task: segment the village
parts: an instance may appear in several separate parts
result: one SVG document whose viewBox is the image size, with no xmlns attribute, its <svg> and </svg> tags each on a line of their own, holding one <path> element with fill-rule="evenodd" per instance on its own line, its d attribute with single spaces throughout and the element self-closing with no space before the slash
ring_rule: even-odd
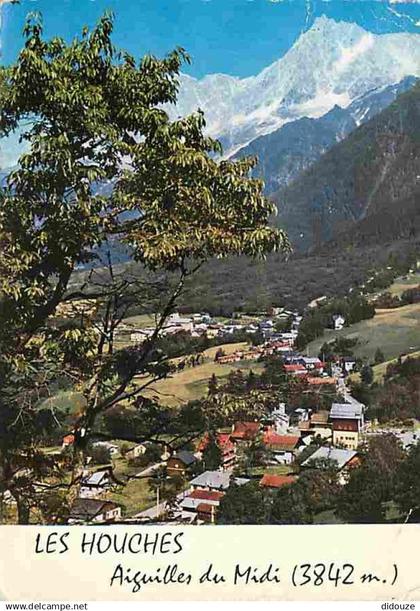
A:
<svg viewBox="0 0 420 611">
<path fill-rule="evenodd" d="M 230 486 L 243 486 L 256 478 L 262 490 L 270 492 L 295 483 L 307 468 L 324 468 L 327 463 L 337 470 L 339 483 L 345 486 L 351 470 L 359 466 L 358 448 L 371 435 L 377 435 L 384 431 L 372 428 L 372 423 L 366 420 L 366 407 L 350 394 L 346 381 L 356 367 L 356 358 L 343 357 L 327 364 L 317 357 L 306 356 L 297 350 L 295 344 L 302 316 L 297 312 L 274 307 L 269 313 L 246 323 L 240 316 L 226 323 L 214 322 L 208 314 L 196 314 L 188 316 L 172 315 L 162 334 L 175 334 L 181 331 L 194 335 L 210 333 L 212 337 L 221 337 L 241 331 L 262 336 L 261 343 L 225 355 L 221 346 L 215 358 L 216 364 L 233 364 L 276 356 L 289 380 L 304 380 L 308 388 L 316 392 L 327 388 L 336 398 L 329 410 L 298 407 L 291 410 L 280 397 L 275 408 L 268 411 L 259 420 L 235 421 L 213 434 L 205 433 L 194 440 L 193 446 L 170 453 L 163 443 L 151 463 L 135 475 L 141 480 L 161 477 L 161 483 L 155 486 L 155 500 L 151 506 L 127 514 L 112 493 L 119 487 L 112 468 L 113 461 L 123 453 L 119 444 L 106 441 L 96 441 L 93 446 L 109 452 L 110 464 L 96 469 L 90 465 L 84 470 L 79 496 L 72 506 L 69 523 L 142 523 L 217 524 L 220 504 Z M 240 456 L 256 443 L 266 449 L 259 465 L 253 471 L 251 476 L 245 476 L 238 471 Z M 203 458 L 210 443 L 217 444 L 220 459 L 218 469 L 207 469 Z M 148 441 L 124 449 L 124 461 L 133 460 L 148 454 Z M 165 480 L 182 482 L 181 489 L 176 489 L 170 501 L 160 497 Z M 393 434 L 398 437 L 406 449 L 416 442 L 416 433 L 394 429 Z M 130 342 L 142 342 L 150 329 L 132 332 Z M 331 321 L 333 328 L 340 328 L 345 322 L 345 318 L 337 313 Z M 63 438 L 63 450 L 74 444 L 74 434 L 69 434 Z"/>
</svg>

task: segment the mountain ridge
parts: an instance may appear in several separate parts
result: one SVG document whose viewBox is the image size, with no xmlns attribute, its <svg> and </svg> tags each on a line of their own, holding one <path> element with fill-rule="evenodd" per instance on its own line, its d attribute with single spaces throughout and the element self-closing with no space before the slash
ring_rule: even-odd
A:
<svg viewBox="0 0 420 611">
<path fill-rule="evenodd" d="M 408 238 L 417 235 L 420 229 L 420 87 L 418 82 L 411 89 L 397 97 L 393 103 L 366 123 L 355 130 L 345 139 L 328 150 L 324 155 L 289 184 L 274 195 L 279 211 L 277 222 L 288 231 L 293 243 L 298 249 L 307 250 L 332 240 L 337 244 L 361 244 L 372 239 L 378 241 Z"/>
<path fill-rule="evenodd" d="M 189 114 L 201 108 L 205 113 L 208 134 L 221 140 L 227 157 L 233 154 L 259 136 L 273 132 L 287 122 L 303 117 L 320 117 L 337 105 L 345 108 L 355 99 L 371 90 L 397 83 L 408 75 L 420 76 L 420 35 L 410 33 L 374 34 L 351 22 L 337 21 L 324 16 L 316 19 L 312 27 L 301 35 L 282 57 L 255 76 L 242 78 L 221 74 L 210 74 L 201 79 L 181 74 L 177 105 L 165 107 L 172 118 Z"/>
<path fill-rule="evenodd" d="M 317 161 L 328 149 L 346 137 L 360 125 L 366 122 L 390 104 L 401 93 L 407 90 L 414 85 L 417 79 L 410 76 L 404 79 L 398 84 L 372 91 L 354 101 L 346 109 L 336 106 L 323 116 L 317 119 L 305 117 L 288 123 L 272 133 L 258 137 L 245 147 L 241 148 L 233 157 L 238 158 L 245 156 L 257 156 L 258 164 L 254 170 L 252 175 L 263 179 L 265 183 L 265 190 L 268 195 L 285 186 L 313 163 Z"/>
</svg>

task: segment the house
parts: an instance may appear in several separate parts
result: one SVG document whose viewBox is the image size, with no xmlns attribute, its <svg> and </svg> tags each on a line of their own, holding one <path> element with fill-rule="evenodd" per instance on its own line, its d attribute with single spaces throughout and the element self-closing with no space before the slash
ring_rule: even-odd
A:
<svg viewBox="0 0 420 611">
<path fill-rule="evenodd" d="M 250 480 L 243 478 L 232 478 L 232 471 L 206 471 L 190 481 L 191 490 L 211 490 L 222 491 L 228 489 L 232 480 L 235 484 L 240 485 L 246 484 Z"/>
<path fill-rule="evenodd" d="M 146 443 L 142 443 L 134 446 L 128 450 L 125 454 L 125 458 L 128 460 L 134 460 L 139 457 L 143 455 L 144 455 L 147 450 L 147 445 Z"/>
<path fill-rule="evenodd" d="M 169 476 L 177 476 L 175 475 L 185 476 L 194 463 L 197 461 L 197 457 L 192 453 L 188 451 L 182 450 L 169 458 L 167 462 L 167 472 Z"/>
<path fill-rule="evenodd" d="M 273 455 L 273 460 L 280 464 L 289 464 L 293 462 L 297 454 L 299 449 L 302 445 L 300 436 L 290 435 L 280 435 L 272 430 L 268 430 L 264 433 L 263 442 Z"/>
<path fill-rule="evenodd" d="M 350 373 L 354 368 L 356 364 L 356 361 L 354 357 L 348 356 L 343 356 L 341 360 L 342 369 L 344 373 Z"/>
<path fill-rule="evenodd" d="M 74 502 L 70 510 L 68 521 L 69 524 L 81 524 L 89 522 L 100 523 L 104 523 L 113 522 L 121 518 L 121 506 L 114 502 L 108 500 L 104 500 L 85 498 L 77 498 Z"/>
<path fill-rule="evenodd" d="M 216 490 L 205 490 L 195 489 L 188 496 L 184 497 L 180 504 L 180 508 L 182 512 L 181 518 L 185 519 L 190 514 L 196 514 L 197 518 L 202 521 L 214 523 L 217 510 L 221 500 L 224 496 L 224 493 Z"/>
<path fill-rule="evenodd" d="M 178 312 L 176 312 L 171 314 L 168 318 L 163 330 L 166 333 L 172 334 L 182 330 L 190 333 L 193 329 L 193 322 L 191 318 L 184 318 L 180 316 Z"/>
<path fill-rule="evenodd" d="M 332 423 L 333 435 L 333 445 L 355 450 L 359 444 L 359 435 L 364 426 L 364 405 L 355 401 L 351 403 L 333 403 L 331 409 L 329 418 Z"/>
<path fill-rule="evenodd" d="M 333 329 L 336 330 L 341 330 L 344 326 L 345 322 L 345 318 L 340 314 L 334 314 L 332 318 L 333 322 Z"/>
<path fill-rule="evenodd" d="M 315 451 L 312 455 L 301 464 L 301 468 L 312 468 L 315 461 L 331 461 L 335 463 L 339 472 L 339 482 L 343 485 L 347 482 L 350 470 L 360 464 L 360 462 L 356 451 L 352 450 L 335 448 L 323 446 Z"/>
<path fill-rule="evenodd" d="M 286 485 L 290 485 L 296 482 L 297 477 L 292 475 L 278 475 L 269 473 L 265 473 L 259 483 L 260 486 L 264 488 L 278 489 Z"/>
<path fill-rule="evenodd" d="M 94 498 L 105 494 L 110 491 L 115 486 L 116 482 L 110 471 L 102 470 L 84 476 L 81 481 L 80 496 L 82 498 Z"/>
<path fill-rule="evenodd" d="M 285 354 L 286 353 L 290 350 L 290 343 L 288 342 L 278 340 L 270 343 L 270 345 L 271 353 L 275 353 L 273 352 Z"/>
<path fill-rule="evenodd" d="M 304 366 L 307 371 L 317 371 L 318 373 L 322 373 L 324 369 L 324 364 L 319 358 L 315 357 L 302 357 L 299 359 L 299 363 Z"/>
<path fill-rule="evenodd" d="M 233 442 L 229 433 L 216 433 L 216 442 L 221 452 L 222 458 L 221 465 L 223 469 L 227 469 L 232 468 L 236 460 L 236 446 L 234 442 Z M 207 433 L 200 442 L 196 451 L 200 454 L 200 458 L 202 458 L 202 454 L 209 442 L 210 437 Z"/>
<path fill-rule="evenodd" d="M 327 410 L 321 410 L 312 413 L 310 419 L 310 425 L 315 434 L 320 434 L 324 437 L 330 437 L 332 428 L 329 422 L 329 418 L 330 414 Z"/>
<path fill-rule="evenodd" d="M 293 364 L 288 364 L 284 365 L 284 369 L 287 374 L 295 376 L 302 375 L 306 375 L 307 373 L 306 367 L 304 365 L 297 363 Z"/>
<path fill-rule="evenodd" d="M 312 413 L 309 420 L 299 423 L 299 430 L 302 436 L 302 440 L 307 446 L 314 437 L 321 437 L 325 440 L 329 440 L 332 436 L 332 426 L 329 422 L 329 412 L 322 410 L 321 411 Z"/>
<path fill-rule="evenodd" d="M 257 437 L 260 431 L 260 426 L 259 422 L 239 422 L 239 421 L 234 424 L 232 428 L 232 432 L 230 436 L 233 441 L 237 442 L 241 442 L 243 441 L 247 442 L 254 441 Z"/>
</svg>

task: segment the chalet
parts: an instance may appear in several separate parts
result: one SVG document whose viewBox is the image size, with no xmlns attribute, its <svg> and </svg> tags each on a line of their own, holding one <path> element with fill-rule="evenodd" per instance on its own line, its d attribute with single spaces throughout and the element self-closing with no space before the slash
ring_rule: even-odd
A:
<svg viewBox="0 0 420 611">
<path fill-rule="evenodd" d="M 169 476 L 177 476 L 175 475 L 185 476 L 194 463 L 197 461 L 197 457 L 192 453 L 188 451 L 182 450 L 169 458 L 167 462 L 167 472 Z"/>
<path fill-rule="evenodd" d="M 145 443 L 141 443 L 134 446 L 129 449 L 125 454 L 125 458 L 128 460 L 134 460 L 145 454 L 147 450 L 147 448 L 149 444 Z"/>
<path fill-rule="evenodd" d="M 295 376 L 306 375 L 307 371 L 304 365 L 297 363 L 295 364 L 288 364 L 284 365 L 284 369 L 287 374 Z"/>
<path fill-rule="evenodd" d="M 315 420 L 310 419 L 310 420 L 299 423 L 299 430 L 302 437 L 302 440 L 305 445 L 309 445 L 315 437 L 320 437 L 324 440 L 330 440 L 332 437 L 332 431 L 331 424 L 320 421 L 315 418 Z"/>
<path fill-rule="evenodd" d="M 233 441 L 238 442 L 249 442 L 254 441 L 257 437 L 260 431 L 260 426 L 259 422 L 236 422 L 232 428 L 232 432 L 230 436 Z"/>
<path fill-rule="evenodd" d="M 292 475 L 280 475 L 265 473 L 259 483 L 260 487 L 265 488 L 273 489 L 277 489 L 287 485 L 290 485 L 296 482 L 297 477 Z"/>
<path fill-rule="evenodd" d="M 223 491 L 229 488 L 232 481 L 239 486 L 249 482 L 249 480 L 244 478 L 234 478 L 232 471 L 206 471 L 190 481 L 191 490 L 210 490 Z"/>
<path fill-rule="evenodd" d="M 278 435 L 274 430 L 269 430 L 264 433 L 263 442 L 273 455 L 273 459 L 280 464 L 289 464 L 293 462 L 302 444 L 300 436 L 290 435 Z"/>
<path fill-rule="evenodd" d="M 329 422 L 329 412 L 326 410 L 321 410 L 312 413 L 310 419 L 310 425 L 315 434 L 320 434 L 324 437 L 330 437 L 332 428 Z"/>
<path fill-rule="evenodd" d="M 109 523 L 121 519 L 121 506 L 114 502 L 108 500 L 104 500 L 85 498 L 77 498 L 74 502 L 70 510 L 68 521 L 69 524 L 80 524 L 92 522 L 95 523 Z"/>
<path fill-rule="evenodd" d="M 315 461 L 330 461 L 336 464 L 339 474 L 339 482 L 343 485 L 348 481 L 349 473 L 352 468 L 359 466 L 360 462 L 356 451 L 322 446 L 315 451 L 312 455 L 301 464 L 301 468 L 313 468 Z"/>
<path fill-rule="evenodd" d="M 216 433 L 216 442 L 221 452 L 222 458 L 222 463 L 221 465 L 223 469 L 227 469 L 232 468 L 236 460 L 236 446 L 234 442 L 233 442 L 229 433 Z M 202 454 L 206 447 L 209 442 L 209 436 L 207 433 L 200 442 L 196 451 L 200 454 L 200 458 L 202 458 Z"/>
<path fill-rule="evenodd" d="M 80 497 L 86 499 L 99 497 L 111 491 L 115 486 L 116 482 L 110 471 L 106 470 L 103 470 L 88 474 L 81 479 Z"/>
<path fill-rule="evenodd" d="M 316 357 L 302 357 L 299 359 L 299 363 L 303 365 L 307 371 L 317 371 L 318 373 L 322 373 L 324 369 L 325 364 L 318 358 Z"/>
<path fill-rule="evenodd" d="M 180 504 L 180 508 L 182 512 L 182 518 L 186 518 L 190 514 L 196 514 L 197 518 L 202 521 L 214 523 L 217 510 L 221 500 L 224 496 L 224 492 L 213 490 L 206 490 L 196 489 L 189 493 L 188 496 L 184 497 Z"/>
<path fill-rule="evenodd" d="M 333 445 L 338 446 L 342 446 L 348 449 L 355 450 L 358 446 L 360 433 L 364 426 L 364 406 L 356 401 L 351 403 L 333 403 L 329 418 L 332 423 L 333 435 Z"/>
<path fill-rule="evenodd" d="M 179 313 L 175 312 L 169 316 L 163 330 L 166 333 L 170 334 L 175 332 L 175 333 L 181 330 L 183 331 L 190 332 L 193 330 L 193 322 L 191 318 L 184 318 L 179 315 Z"/>
<path fill-rule="evenodd" d="M 273 352 L 280 353 L 285 353 L 289 351 L 290 350 L 290 346 L 289 342 L 278 340 L 270 343 L 270 348 L 271 348 Z"/>
</svg>

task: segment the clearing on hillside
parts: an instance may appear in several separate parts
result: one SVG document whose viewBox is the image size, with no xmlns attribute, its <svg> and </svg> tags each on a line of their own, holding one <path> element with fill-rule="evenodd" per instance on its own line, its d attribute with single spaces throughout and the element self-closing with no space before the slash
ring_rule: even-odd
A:
<svg viewBox="0 0 420 611">
<path fill-rule="evenodd" d="M 354 354 L 359 357 L 363 357 L 373 362 L 376 349 L 380 348 L 384 354 L 386 360 L 394 359 L 401 354 L 407 354 L 420 350 L 420 303 L 392 309 L 377 309 L 374 318 L 362 321 L 338 331 L 326 330 L 323 335 L 312 342 L 308 346 L 309 355 L 314 356 L 318 354 L 323 343 L 333 340 L 338 337 L 358 338 L 358 343 L 354 349 Z"/>
</svg>

